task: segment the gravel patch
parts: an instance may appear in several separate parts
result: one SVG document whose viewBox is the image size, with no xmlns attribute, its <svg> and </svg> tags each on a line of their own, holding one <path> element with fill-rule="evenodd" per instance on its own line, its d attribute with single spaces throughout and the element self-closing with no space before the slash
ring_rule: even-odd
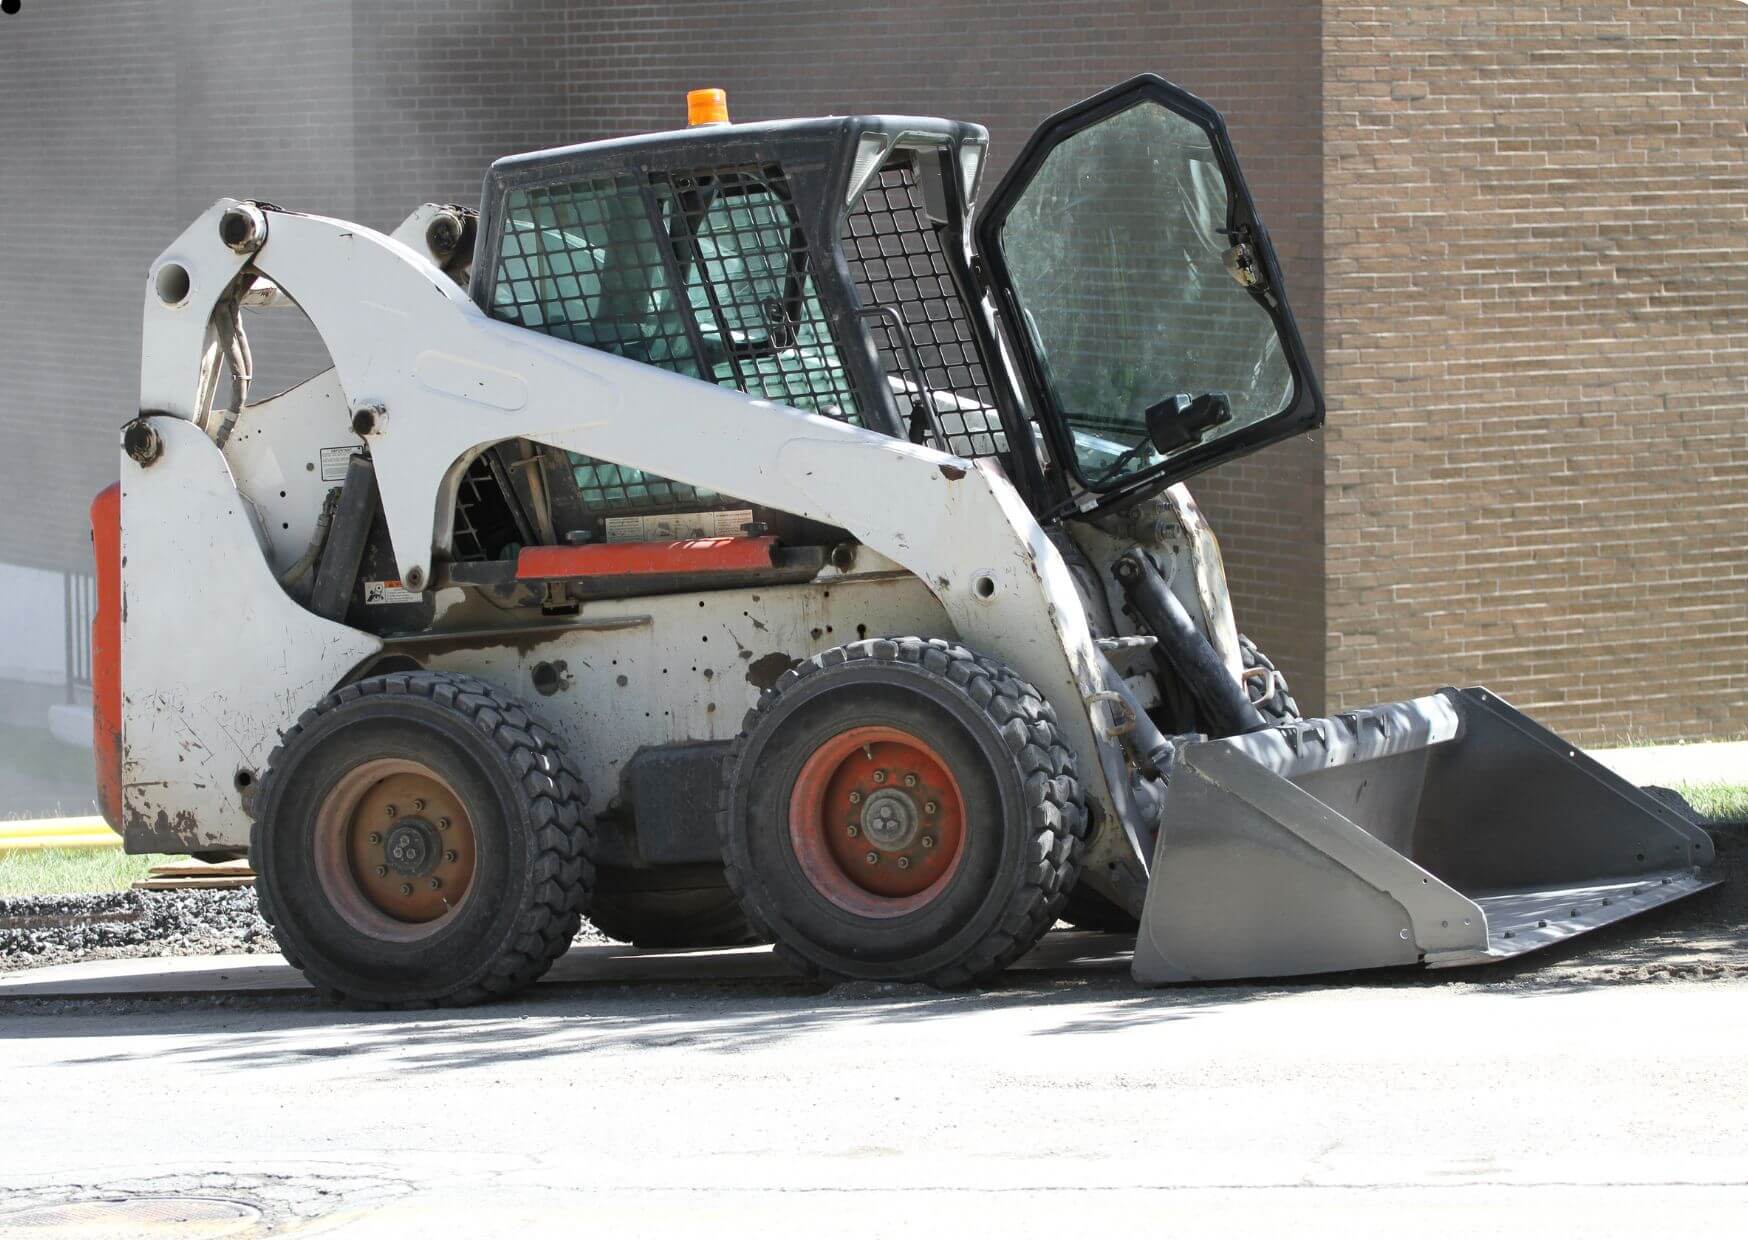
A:
<svg viewBox="0 0 1748 1240">
<path fill-rule="evenodd" d="M 259 915 L 255 890 L 241 889 L 158 892 L 127 891 L 112 893 L 0 898 L 0 972 L 103 959 L 233 954 L 275 954 L 279 950 L 268 927 Z M 611 941 L 585 922 L 576 943 L 603 943 Z"/>
<path fill-rule="evenodd" d="M 227 953 L 269 953 L 277 951 L 269 929 L 259 915 L 253 889 L 158 892 L 126 892 L 0 899 L 0 969 L 15 969 L 106 958 L 203 955 Z"/>
</svg>

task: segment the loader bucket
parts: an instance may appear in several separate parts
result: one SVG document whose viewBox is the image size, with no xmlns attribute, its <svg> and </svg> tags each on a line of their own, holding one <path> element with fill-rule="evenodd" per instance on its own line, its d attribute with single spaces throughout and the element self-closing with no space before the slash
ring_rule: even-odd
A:
<svg viewBox="0 0 1748 1240">
<path fill-rule="evenodd" d="M 1171 771 L 1133 968 L 1141 983 L 1281 976 L 1419 963 L 1441 967 L 1501 960 L 1556 943 L 1713 886 L 1713 846 L 1707 834 L 1676 810 L 1632 786 L 1482 688 L 1446 689 L 1427 697 L 1182 747 Z"/>
</svg>

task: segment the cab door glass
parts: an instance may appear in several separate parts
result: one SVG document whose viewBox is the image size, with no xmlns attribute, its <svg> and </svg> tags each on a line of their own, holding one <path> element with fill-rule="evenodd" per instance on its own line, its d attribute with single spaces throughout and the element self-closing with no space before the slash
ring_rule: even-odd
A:
<svg viewBox="0 0 1748 1240">
<path fill-rule="evenodd" d="M 1008 210 L 998 234 L 1002 259 L 1048 401 L 1068 428 L 1077 471 L 1087 484 L 1101 490 L 1187 451 L 1224 439 L 1289 410 L 1295 399 L 1295 377 L 1264 295 L 1245 282 L 1254 260 L 1229 225 L 1228 186 L 1217 154 L 1203 126 L 1149 99 L 1062 138 L 1047 154 Z M 1230 413 L 1191 442 L 1162 449 L 1150 440 L 1147 411 L 1164 400 L 1224 395 Z"/>
</svg>

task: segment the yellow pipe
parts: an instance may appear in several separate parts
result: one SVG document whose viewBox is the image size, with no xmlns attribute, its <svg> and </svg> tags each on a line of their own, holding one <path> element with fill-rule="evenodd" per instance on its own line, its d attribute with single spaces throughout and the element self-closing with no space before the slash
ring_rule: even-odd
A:
<svg viewBox="0 0 1748 1240">
<path fill-rule="evenodd" d="M 79 835 L 25 837 L 0 840 L 0 857 L 8 853 L 57 849 L 68 850 L 100 850 L 119 849 L 122 845 L 122 839 L 109 831 L 102 835 L 95 834 Z"/>
<path fill-rule="evenodd" d="M 99 816 L 49 819 L 25 820 L 0 822 L 0 843 L 16 838 L 30 838 L 54 836 L 80 836 L 102 834 L 114 834 L 106 822 Z"/>
</svg>

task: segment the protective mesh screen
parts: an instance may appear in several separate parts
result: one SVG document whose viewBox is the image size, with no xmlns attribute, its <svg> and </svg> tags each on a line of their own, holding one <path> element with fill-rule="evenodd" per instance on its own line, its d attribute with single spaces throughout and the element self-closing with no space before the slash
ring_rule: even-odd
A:
<svg viewBox="0 0 1748 1240">
<path fill-rule="evenodd" d="M 766 165 L 586 179 L 510 192 L 507 196 L 492 313 L 501 319 L 827 416 L 863 424 L 849 377 L 817 294 L 810 255 L 781 169 Z M 575 477 L 584 507 L 602 512 L 735 503 L 717 495 L 630 468 L 575 455 Z"/>
<path fill-rule="evenodd" d="M 1005 453 L 1006 444 L 979 344 L 927 210 L 920 175 L 939 175 L 919 167 L 917 152 L 900 151 L 891 156 L 847 216 L 842 245 L 863 306 L 892 308 L 901 316 L 916 350 L 927 398 L 932 401 L 948 439 L 948 450 L 970 458 Z M 900 407 L 917 397 L 896 327 L 886 316 L 870 316 L 867 321 L 885 368 L 901 392 Z"/>
</svg>

